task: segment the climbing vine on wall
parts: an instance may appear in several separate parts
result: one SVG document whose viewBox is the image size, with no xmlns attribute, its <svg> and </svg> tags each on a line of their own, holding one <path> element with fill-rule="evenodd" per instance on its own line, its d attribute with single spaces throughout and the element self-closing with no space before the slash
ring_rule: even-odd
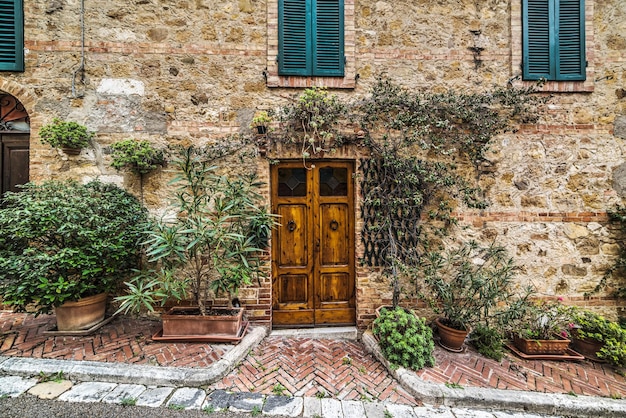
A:
<svg viewBox="0 0 626 418">
<path fill-rule="evenodd" d="M 506 131 L 516 124 L 534 122 L 538 119 L 539 107 L 548 100 L 547 96 L 536 94 L 535 88 L 496 87 L 484 92 L 434 92 L 406 89 L 381 76 L 365 97 L 351 104 L 343 103 L 325 90 L 308 89 L 298 99 L 281 111 L 284 131 L 278 132 L 274 140 L 301 145 L 304 160 L 351 142 L 368 148 L 370 156 L 360 162 L 362 200 L 361 212 L 364 222 L 361 238 L 365 249 L 363 260 L 366 265 L 382 267 L 384 273 L 391 277 L 396 305 L 401 290 L 399 280 L 403 270 L 419 263 L 422 253 L 438 249 L 441 238 L 456 221 L 453 215 L 456 206 L 463 205 L 473 208 L 485 208 L 487 203 L 478 184 L 481 167 L 492 164 L 487 157 L 495 136 Z M 353 135 L 347 135 L 350 126 L 358 126 Z"/>
</svg>

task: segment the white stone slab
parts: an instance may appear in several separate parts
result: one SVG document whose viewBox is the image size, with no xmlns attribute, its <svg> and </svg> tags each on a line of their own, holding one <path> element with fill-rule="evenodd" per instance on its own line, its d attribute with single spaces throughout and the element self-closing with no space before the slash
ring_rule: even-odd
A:
<svg viewBox="0 0 626 418">
<path fill-rule="evenodd" d="M 386 409 L 383 403 L 376 402 L 364 402 L 363 404 L 365 411 L 365 416 L 368 418 L 386 418 L 384 413 Z"/>
<path fill-rule="evenodd" d="M 336 399 L 323 398 L 321 401 L 322 417 L 327 418 L 343 418 L 343 413 L 341 403 L 342 402 Z"/>
<path fill-rule="evenodd" d="M 386 408 L 389 412 L 394 418 L 418 418 L 413 409 L 413 407 L 406 405 L 394 404 L 388 403 L 390 404 L 385 404 Z"/>
<path fill-rule="evenodd" d="M 317 398 L 310 397 L 306 397 L 303 399 L 304 407 L 304 418 L 311 418 L 315 416 L 321 416 L 322 412 L 321 405 L 321 400 Z"/>
<path fill-rule="evenodd" d="M 145 93 L 145 86 L 142 81 L 133 79 L 111 78 L 103 78 L 97 88 L 97 93 L 101 94 L 118 95 L 138 95 L 143 96 Z"/>
<path fill-rule="evenodd" d="M 31 388 L 36 385 L 38 379 L 32 378 L 29 379 L 18 376 L 6 376 L 4 377 L 0 377 L 0 396 L 17 397 Z"/>
<path fill-rule="evenodd" d="M 136 404 L 137 406 L 158 407 L 164 404 L 167 399 L 174 389 L 173 387 L 158 387 L 156 388 L 149 388 L 140 395 L 137 399 Z"/>
<path fill-rule="evenodd" d="M 201 409 L 207 395 L 205 391 L 201 389 L 184 387 L 184 388 L 177 389 L 167 403 L 167 407 L 174 406 L 181 406 L 187 409 Z"/>
<path fill-rule="evenodd" d="M 62 401 L 75 402 L 99 402 L 118 385 L 114 383 L 98 382 L 84 382 L 86 383 L 81 383 L 72 387 L 72 389 L 62 394 L 58 399 Z"/>
<path fill-rule="evenodd" d="M 344 418 L 362 418 L 366 416 L 365 409 L 362 402 L 356 401 L 341 401 L 343 413 Z"/>
<path fill-rule="evenodd" d="M 130 399 L 135 400 L 135 404 L 141 394 L 146 391 L 146 387 L 142 385 L 126 384 L 119 384 L 115 389 L 104 397 L 102 401 L 108 403 L 121 403 L 125 400 Z"/>
</svg>

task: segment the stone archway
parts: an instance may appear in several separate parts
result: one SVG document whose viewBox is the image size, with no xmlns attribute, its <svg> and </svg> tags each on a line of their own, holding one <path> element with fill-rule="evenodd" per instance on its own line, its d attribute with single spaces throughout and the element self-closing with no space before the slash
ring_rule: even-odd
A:
<svg viewBox="0 0 626 418">
<path fill-rule="evenodd" d="M 0 196 L 7 191 L 19 191 L 18 186 L 29 181 L 30 124 L 30 118 L 23 104 L 11 94 L 0 91 Z"/>
</svg>

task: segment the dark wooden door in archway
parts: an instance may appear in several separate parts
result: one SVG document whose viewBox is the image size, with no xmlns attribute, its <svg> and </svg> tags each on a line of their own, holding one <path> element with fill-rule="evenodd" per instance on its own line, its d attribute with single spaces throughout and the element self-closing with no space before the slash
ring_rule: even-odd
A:
<svg viewBox="0 0 626 418">
<path fill-rule="evenodd" d="M 273 282 L 272 293 L 273 327 L 285 327 L 332 325 L 350 325 L 356 323 L 354 265 L 354 211 L 353 162 L 323 161 L 307 162 L 308 166 L 304 167 L 302 161 L 281 163 L 271 168 L 273 213 L 279 214 L 280 226 L 274 231 L 272 248 Z"/>
<path fill-rule="evenodd" d="M 24 184 L 29 181 L 29 134 L 6 134 L 0 133 L 0 173 L 1 178 L 0 185 L 0 195 L 8 191 L 18 191 L 18 185 Z"/>
</svg>

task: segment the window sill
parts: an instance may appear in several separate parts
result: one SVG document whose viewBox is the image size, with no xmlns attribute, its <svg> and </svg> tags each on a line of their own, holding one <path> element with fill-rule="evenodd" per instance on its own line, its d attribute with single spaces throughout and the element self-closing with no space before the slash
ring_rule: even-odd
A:
<svg viewBox="0 0 626 418">
<path fill-rule="evenodd" d="M 287 88 L 325 87 L 335 89 L 354 89 L 356 86 L 356 77 L 321 77 L 299 76 L 268 75 L 267 80 L 267 87 L 274 88 L 284 87 Z"/>
<path fill-rule="evenodd" d="M 592 81 L 587 80 L 585 81 L 547 81 L 542 86 L 537 88 L 537 91 L 541 92 L 558 93 L 590 93 L 594 91 L 595 87 Z M 528 87 L 537 86 L 537 81 L 522 81 L 514 84 L 519 87 Z"/>
</svg>

